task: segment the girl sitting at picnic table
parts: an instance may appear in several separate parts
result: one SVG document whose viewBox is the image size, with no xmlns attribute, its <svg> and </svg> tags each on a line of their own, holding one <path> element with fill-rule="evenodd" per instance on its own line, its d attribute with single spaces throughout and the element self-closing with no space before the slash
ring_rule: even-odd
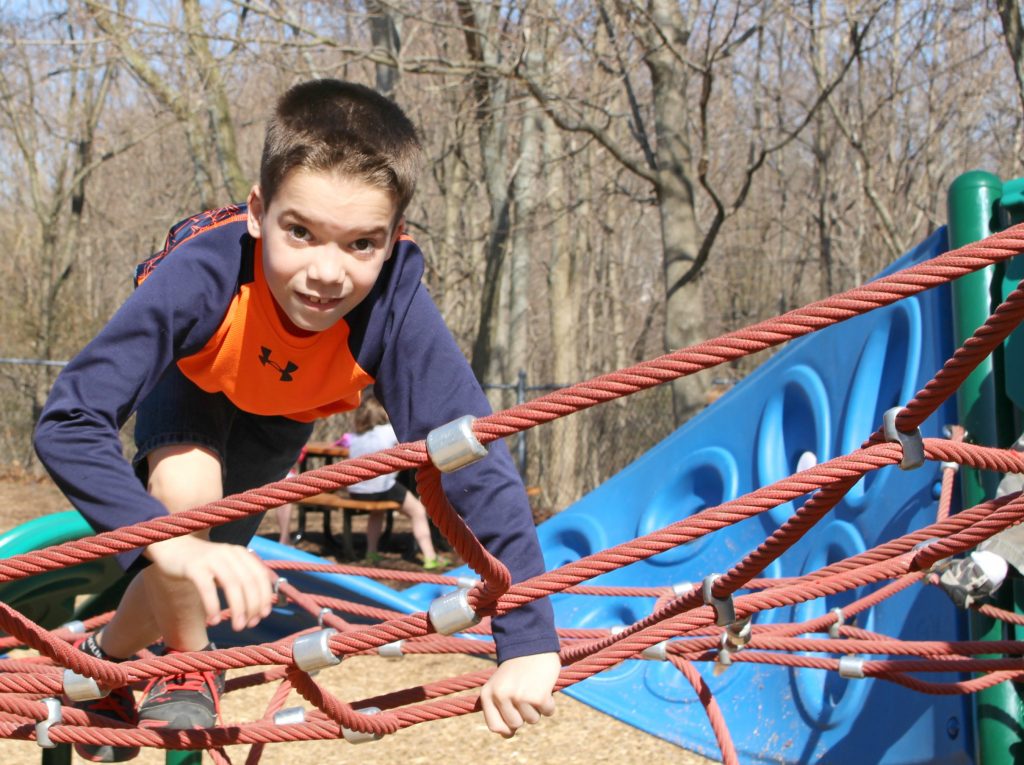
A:
<svg viewBox="0 0 1024 765">
<path fill-rule="evenodd" d="M 399 512 L 408 517 L 411 523 L 413 536 L 422 554 L 424 569 L 430 571 L 442 569 L 449 561 L 438 556 L 433 545 L 427 513 L 423 503 L 403 485 L 397 481 L 397 473 L 390 473 L 355 484 L 348 487 L 349 494 L 355 499 L 371 501 L 393 501 L 399 504 Z M 354 414 L 354 432 L 349 435 L 349 458 L 355 458 L 393 447 L 398 444 L 398 440 L 382 405 L 372 396 L 364 395 L 363 401 Z M 373 565 L 381 560 L 378 547 L 384 518 L 381 512 L 370 512 L 367 523 L 367 545 L 366 560 Z"/>
</svg>

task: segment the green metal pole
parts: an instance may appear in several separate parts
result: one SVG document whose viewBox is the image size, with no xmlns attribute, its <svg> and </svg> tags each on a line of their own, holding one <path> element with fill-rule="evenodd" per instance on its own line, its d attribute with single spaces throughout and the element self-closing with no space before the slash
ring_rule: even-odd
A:
<svg viewBox="0 0 1024 765">
<path fill-rule="evenodd" d="M 55 748 L 42 750 L 42 765 L 71 765 L 72 761 L 72 747 L 68 744 L 58 744 Z"/>
<path fill-rule="evenodd" d="M 202 752 L 189 750 L 167 750 L 165 760 L 165 765 L 202 765 Z"/>
<path fill-rule="evenodd" d="M 994 360 L 990 358 L 973 371 L 958 391 L 957 401 L 959 422 L 967 430 L 969 441 L 981 444 L 1007 446 L 1012 437 L 1007 434 L 1013 419 Z M 1013 765 L 1013 751 L 1020 745 L 1021 713 L 1019 693 L 1012 683 L 1005 682 L 973 695 L 976 762 L 980 765 Z M 982 171 L 974 171 L 961 175 L 951 185 L 948 195 L 948 228 L 950 249 L 985 238 L 997 229 L 996 210 L 1002 191 L 1002 182 L 996 175 Z M 990 267 L 953 282 L 954 329 L 957 345 L 962 344 L 988 317 L 992 308 L 993 291 L 999 288 L 995 268 Z M 993 495 L 999 475 L 984 471 L 960 469 L 962 506 L 971 507 Z M 1002 623 L 971 612 L 969 619 L 971 640 L 1004 640 Z M 1000 589 L 1000 606 L 1014 609 L 1013 586 Z"/>
</svg>

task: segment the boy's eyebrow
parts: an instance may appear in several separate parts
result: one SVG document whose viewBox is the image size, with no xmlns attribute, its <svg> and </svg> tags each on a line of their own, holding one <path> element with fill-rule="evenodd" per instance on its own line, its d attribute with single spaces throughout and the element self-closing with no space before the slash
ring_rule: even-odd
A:
<svg viewBox="0 0 1024 765">
<path fill-rule="evenodd" d="M 349 234 L 356 233 L 369 236 L 386 234 L 388 230 L 388 226 L 379 225 L 377 226 L 369 226 L 364 228 L 356 226 L 345 231 Z M 303 224 L 310 224 L 314 225 L 321 222 L 312 219 L 302 214 L 299 210 L 292 208 L 285 208 L 281 213 L 281 217 L 291 217 Z M 328 223 L 333 225 L 333 221 Z"/>
</svg>

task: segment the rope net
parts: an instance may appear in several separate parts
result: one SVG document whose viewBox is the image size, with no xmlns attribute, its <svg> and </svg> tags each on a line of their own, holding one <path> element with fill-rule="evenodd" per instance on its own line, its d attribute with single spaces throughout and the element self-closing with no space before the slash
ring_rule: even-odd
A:
<svg viewBox="0 0 1024 765">
<path fill-rule="evenodd" d="M 216 763 L 231 762 L 224 746 L 252 743 L 245 763 L 258 763 L 266 743 L 345 738 L 354 741 L 390 734 L 416 724 L 479 711 L 478 690 L 494 670 L 479 671 L 352 702 L 337 699 L 300 665 L 297 648 L 312 635 L 321 639 L 328 664 L 358 656 L 454 653 L 494 656 L 489 620 L 537 598 L 564 592 L 593 597 L 656 597 L 652 613 L 624 629 L 558 629 L 563 667 L 556 686 L 558 691 L 633 658 L 670 662 L 692 686 L 707 715 L 725 763 L 739 762 L 722 711 L 696 665 L 712 662 L 716 674 L 735 664 L 750 663 L 833 672 L 847 679 L 873 678 L 929 694 L 967 694 L 1024 677 L 1024 641 L 905 641 L 854 626 L 854 618 L 907 588 L 936 582 L 933 566 L 1024 520 L 1024 498 L 1017 492 L 950 514 L 956 467 L 1024 474 L 1024 458 L 1017 452 L 967 443 L 961 428 L 952 428 L 950 439 L 920 438 L 917 430 L 1024 318 L 1023 282 L 894 418 L 896 437 L 880 428 L 856 450 L 622 544 L 585 557 L 527 581 L 513 584 L 506 568 L 481 545 L 448 503 L 422 440 L 325 467 L 175 515 L 0 560 L 0 582 L 12 582 L 178 536 L 395 471 L 416 468 L 420 494 L 433 521 L 479 580 L 336 565 L 265 561 L 278 578 L 278 595 L 317 620 L 321 628 L 302 630 L 269 643 L 167 656 L 144 652 L 136 659 L 116 664 L 96 659 L 70 645 L 81 633 L 67 627 L 49 631 L 0 602 L 0 651 L 31 647 L 39 656 L 0 661 L 0 737 L 48 742 L 208 750 Z M 483 444 L 601 403 L 784 343 L 1008 259 L 1024 251 L 1023 224 L 854 289 L 738 331 L 564 389 L 473 422 L 472 430 Z M 802 576 L 771 579 L 760 575 L 834 508 L 855 483 L 873 471 L 893 468 L 906 460 L 910 443 L 944 467 L 941 494 L 932 524 Z M 225 693 L 262 684 L 277 684 L 262 716 L 202 730 L 142 729 L 63 704 L 58 724 L 51 710 L 65 692 L 68 672 L 94 679 L 101 688 L 136 687 L 162 675 L 233 669 Z M 605 573 L 651 557 L 808 495 L 809 499 L 756 548 L 723 574 L 661 587 L 597 587 L 584 583 Z M 298 590 L 283 575 L 296 569 L 452 586 L 477 619 L 441 635 L 426 613 L 407 614 Z M 757 614 L 862 588 L 870 593 L 820 617 L 796 623 L 753 624 Z M 1024 618 L 987 604 L 971 606 L 986 616 L 1019 625 Z M 286 718 L 279 715 L 290 693 L 297 692 L 312 708 Z M 84 630 L 97 630 L 111 619 L 110 613 L 85 621 Z M 927 679 L 938 672 L 970 678 L 943 682 Z"/>
</svg>

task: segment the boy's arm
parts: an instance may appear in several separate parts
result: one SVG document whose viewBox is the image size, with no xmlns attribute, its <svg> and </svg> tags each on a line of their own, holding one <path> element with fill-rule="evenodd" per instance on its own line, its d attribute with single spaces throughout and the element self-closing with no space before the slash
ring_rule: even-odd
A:
<svg viewBox="0 0 1024 765">
<path fill-rule="evenodd" d="M 403 316 L 394 318 L 393 329 L 380 363 L 376 386 L 377 393 L 388 412 L 400 441 L 421 440 L 431 429 L 467 414 L 485 416 L 492 411 L 470 368 L 425 289 L 419 286 Z M 515 583 L 543 573 L 544 565 L 528 499 L 521 481 L 503 440 L 488 444 L 489 454 L 485 459 L 443 477 L 443 485 L 452 504 L 487 549 L 508 567 Z M 559 651 L 550 603 L 546 598 L 532 602 L 492 621 L 499 662 L 517 657 Z"/>
<path fill-rule="evenodd" d="M 237 255 L 233 275 L 212 258 L 174 253 L 128 299 L 93 340 L 68 364 L 55 381 L 36 427 L 33 443 L 41 460 L 60 489 L 96 530 L 105 531 L 167 515 L 167 509 L 146 492 L 124 455 L 118 431 L 176 356 L 201 348 L 219 323 L 237 280 Z M 117 556 L 122 566 L 128 566 L 140 553 L 133 549 Z"/>
</svg>

